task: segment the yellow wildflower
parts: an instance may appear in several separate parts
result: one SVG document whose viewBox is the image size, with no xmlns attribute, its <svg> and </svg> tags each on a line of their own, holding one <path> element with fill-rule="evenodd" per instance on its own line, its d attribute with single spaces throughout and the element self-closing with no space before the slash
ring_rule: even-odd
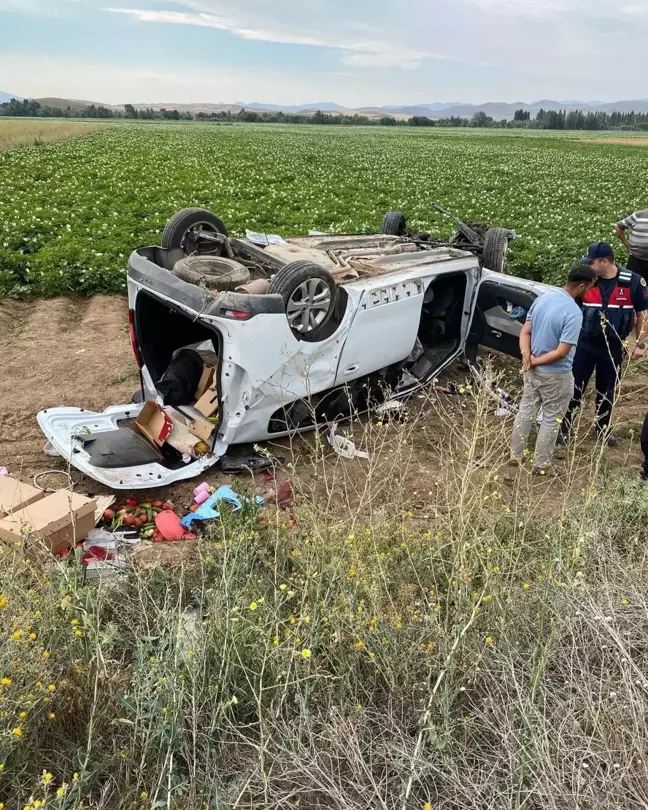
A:
<svg viewBox="0 0 648 810">
<path fill-rule="evenodd" d="M 10 678 L 4 677 L 0 680 L 0 685 L 7 687 L 11 685 L 12 681 Z"/>
<path fill-rule="evenodd" d="M 17 737 L 23 736 L 22 735 L 22 729 L 19 727 L 17 727 L 13 729 L 12 734 Z"/>
<path fill-rule="evenodd" d="M 4 608 L 7 606 L 8 602 L 7 596 L 4 594 L 0 594 L 0 609 Z"/>
<path fill-rule="evenodd" d="M 22 630 L 17 630 L 13 632 L 11 636 L 12 640 L 20 640 L 24 634 Z"/>
<path fill-rule="evenodd" d="M 486 644 L 492 644 L 494 640 L 492 636 L 487 636 L 485 639 Z"/>
<path fill-rule="evenodd" d="M 53 712 L 49 714 L 49 718 L 50 720 L 54 720 L 56 717 L 55 712 L 54 714 Z"/>
<path fill-rule="evenodd" d="M 36 640 L 37 636 L 36 633 L 32 633 L 34 632 L 30 633 L 29 638 L 32 641 Z"/>
<path fill-rule="evenodd" d="M 56 685 L 52 683 L 53 684 L 49 684 L 48 689 L 49 692 L 53 692 L 56 691 Z"/>
<path fill-rule="evenodd" d="M 50 653 L 46 650 L 42 652 L 42 657 L 43 659 L 47 659 L 50 657 Z"/>
<path fill-rule="evenodd" d="M 42 782 L 45 784 L 50 784 L 53 779 L 53 775 L 49 772 L 44 771 L 42 777 Z"/>
<path fill-rule="evenodd" d="M 24 719 L 27 717 L 27 713 L 25 711 L 21 711 L 19 715 L 19 719 L 23 720 Z"/>
<path fill-rule="evenodd" d="M 258 607 L 258 606 L 257 602 L 254 601 L 250 603 L 249 608 L 251 611 L 255 611 Z"/>
<path fill-rule="evenodd" d="M 304 649 L 301 651 L 301 655 L 306 659 L 309 659 L 311 656 L 311 650 L 309 649 Z"/>
</svg>

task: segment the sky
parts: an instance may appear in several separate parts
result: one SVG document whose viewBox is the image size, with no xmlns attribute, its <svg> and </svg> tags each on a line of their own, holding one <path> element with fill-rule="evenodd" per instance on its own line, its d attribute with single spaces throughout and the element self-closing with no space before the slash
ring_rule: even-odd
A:
<svg viewBox="0 0 648 810">
<path fill-rule="evenodd" d="M 131 103 L 261 102 L 288 105 L 334 102 L 348 107 L 421 104 L 436 102 L 534 101 L 539 99 L 612 101 L 648 97 L 646 79 L 648 64 L 648 0 L 339 0 L 0 0 L 0 90 L 26 97 L 66 97 L 114 104 Z"/>
</svg>

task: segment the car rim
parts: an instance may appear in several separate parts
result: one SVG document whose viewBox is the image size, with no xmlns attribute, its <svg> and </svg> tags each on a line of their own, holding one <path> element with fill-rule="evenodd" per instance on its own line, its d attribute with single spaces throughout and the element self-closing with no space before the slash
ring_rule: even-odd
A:
<svg viewBox="0 0 648 810">
<path fill-rule="evenodd" d="M 181 242 L 181 248 L 187 253 L 191 253 L 196 252 L 201 231 L 208 231 L 214 233 L 219 233 L 219 231 L 212 223 L 204 222 L 196 223 L 184 233 Z"/>
<path fill-rule="evenodd" d="M 323 279 L 313 278 L 303 282 L 296 287 L 289 299 L 286 309 L 287 318 L 290 326 L 295 330 L 303 333 L 313 330 L 323 322 L 329 310 L 331 302 L 331 292 L 327 283 Z"/>
</svg>

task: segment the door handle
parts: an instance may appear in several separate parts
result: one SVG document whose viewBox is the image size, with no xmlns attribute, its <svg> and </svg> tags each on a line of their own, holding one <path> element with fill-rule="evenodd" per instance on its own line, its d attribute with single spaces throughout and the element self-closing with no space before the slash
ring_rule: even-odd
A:
<svg viewBox="0 0 648 810">
<path fill-rule="evenodd" d="M 359 366 L 359 362 L 348 367 L 344 372 L 345 376 L 346 375 L 353 373 L 358 370 Z"/>
<path fill-rule="evenodd" d="M 502 333 L 499 331 L 495 330 L 491 330 L 491 335 L 496 338 L 499 339 L 502 337 Z"/>
</svg>

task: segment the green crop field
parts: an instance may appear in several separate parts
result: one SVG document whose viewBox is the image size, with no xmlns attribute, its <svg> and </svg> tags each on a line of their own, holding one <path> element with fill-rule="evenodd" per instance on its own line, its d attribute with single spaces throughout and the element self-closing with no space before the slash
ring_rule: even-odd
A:
<svg viewBox="0 0 648 810">
<path fill-rule="evenodd" d="M 560 136 L 473 132 L 307 127 L 221 126 L 194 123 L 163 125 L 107 125 L 94 134 L 63 142 L 22 147 L 0 154 L 0 295 L 51 295 L 73 291 L 121 291 L 129 252 L 137 246 L 156 242 L 166 220 L 179 208 L 197 205 L 215 210 L 235 235 L 248 228 L 290 235 L 312 228 L 335 232 L 376 231 L 386 209 L 404 210 L 412 226 L 449 236 L 453 225 L 429 209 L 436 200 L 463 217 L 517 229 L 519 236 L 512 253 L 511 272 L 555 282 L 593 239 L 611 238 L 613 222 L 638 207 L 645 207 L 648 149 Z"/>
</svg>

